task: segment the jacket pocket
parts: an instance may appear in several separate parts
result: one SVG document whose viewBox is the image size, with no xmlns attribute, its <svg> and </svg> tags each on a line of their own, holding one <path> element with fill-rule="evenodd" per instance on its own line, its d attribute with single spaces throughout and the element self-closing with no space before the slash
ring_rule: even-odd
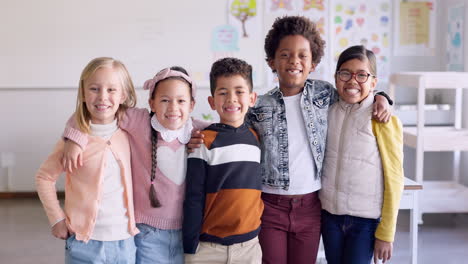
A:
<svg viewBox="0 0 468 264">
<path fill-rule="evenodd" d="M 273 107 L 268 107 L 262 106 L 264 107 L 260 107 L 252 108 L 250 112 L 249 117 L 250 121 L 258 134 L 262 136 L 267 136 L 272 135 L 273 131 Z"/>
<path fill-rule="evenodd" d="M 328 91 L 323 91 L 318 94 L 314 95 L 312 99 L 312 103 L 314 104 L 316 108 L 323 109 L 327 109 L 329 105 L 330 101 L 330 92 Z"/>
</svg>

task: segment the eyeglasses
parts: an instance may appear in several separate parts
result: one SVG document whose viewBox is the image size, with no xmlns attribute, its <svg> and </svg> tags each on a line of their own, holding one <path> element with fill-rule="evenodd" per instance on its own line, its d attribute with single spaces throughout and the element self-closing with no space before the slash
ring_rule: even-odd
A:
<svg viewBox="0 0 468 264">
<path fill-rule="evenodd" d="M 342 71 L 337 71 L 337 73 L 336 73 L 338 77 L 341 81 L 346 82 L 350 81 L 353 77 L 354 75 L 355 80 L 359 83 L 364 83 L 368 80 L 369 76 L 375 77 L 375 76 L 365 71 L 359 71 L 355 73 L 351 73 L 350 71 L 344 70 Z"/>
</svg>

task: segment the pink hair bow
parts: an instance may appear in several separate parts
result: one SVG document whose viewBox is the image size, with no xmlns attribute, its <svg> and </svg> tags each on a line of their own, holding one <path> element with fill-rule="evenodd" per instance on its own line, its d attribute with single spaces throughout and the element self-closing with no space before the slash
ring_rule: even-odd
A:
<svg viewBox="0 0 468 264">
<path fill-rule="evenodd" d="M 142 89 L 149 90 L 150 97 L 151 97 L 155 88 L 155 86 L 158 82 L 166 79 L 170 77 L 180 77 L 187 81 L 187 82 L 191 84 L 191 87 L 192 97 L 195 97 L 196 93 L 196 89 L 195 85 L 192 80 L 189 76 L 181 72 L 176 70 L 172 70 L 169 68 L 165 68 L 156 74 L 153 78 L 146 81 L 145 82 Z"/>
</svg>

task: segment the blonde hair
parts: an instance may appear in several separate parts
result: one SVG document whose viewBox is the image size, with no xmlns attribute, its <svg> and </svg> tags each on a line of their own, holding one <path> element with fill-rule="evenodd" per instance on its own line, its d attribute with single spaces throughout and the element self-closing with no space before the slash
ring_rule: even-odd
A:
<svg viewBox="0 0 468 264">
<path fill-rule="evenodd" d="M 80 77 L 75 114 L 78 127 L 83 133 L 90 133 L 90 125 L 89 123 L 91 116 L 86 106 L 84 94 L 84 82 L 94 74 L 99 69 L 106 67 L 114 69 L 119 74 L 124 95 L 127 97 L 124 102 L 120 104 L 116 114 L 118 120 L 121 118 L 125 110 L 136 105 L 136 95 L 134 86 L 128 71 L 123 63 L 110 57 L 99 57 L 90 61 L 83 70 Z"/>
</svg>

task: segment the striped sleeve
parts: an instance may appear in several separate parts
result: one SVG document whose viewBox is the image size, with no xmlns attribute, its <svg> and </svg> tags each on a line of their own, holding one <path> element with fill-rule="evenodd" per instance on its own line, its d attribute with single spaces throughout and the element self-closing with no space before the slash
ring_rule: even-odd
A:
<svg viewBox="0 0 468 264">
<path fill-rule="evenodd" d="M 392 116 L 390 122 L 386 123 L 379 123 L 373 120 L 372 123 L 373 132 L 376 137 L 382 163 L 384 179 L 384 190 L 382 212 L 381 217 L 381 221 L 378 226 L 375 235 L 376 238 L 387 242 L 393 242 L 395 234 L 397 218 L 399 207 L 404 185 L 403 158 L 403 139 L 402 126 L 400 121 L 396 116 Z"/>
<path fill-rule="evenodd" d="M 198 244 L 203 221 L 205 201 L 206 200 L 205 189 L 206 167 L 207 165 L 206 158 L 209 151 L 205 144 L 205 143 L 188 156 L 187 164 L 186 185 L 186 190 L 184 204 L 183 235 L 183 239 L 184 253 L 189 254 L 195 254 Z M 205 138 L 205 142 L 210 139 Z"/>
</svg>

